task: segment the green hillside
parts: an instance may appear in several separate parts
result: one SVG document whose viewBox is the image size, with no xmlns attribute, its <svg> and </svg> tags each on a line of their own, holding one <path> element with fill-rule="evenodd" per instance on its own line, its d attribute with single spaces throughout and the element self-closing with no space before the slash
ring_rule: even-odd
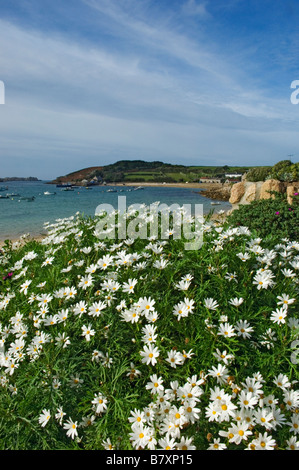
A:
<svg viewBox="0 0 299 470">
<path fill-rule="evenodd" d="M 241 174 L 248 173 L 248 177 L 250 181 L 259 181 L 270 178 L 274 178 L 283 181 L 293 181 L 298 179 L 299 175 L 299 163 L 293 163 L 288 160 L 284 160 L 272 166 L 230 166 L 226 165 L 220 166 L 206 166 L 204 165 L 192 166 L 165 163 L 158 161 L 147 162 L 142 160 L 122 160 L 115 163 L 104 166 L 96 166 L 83 169 L 55 179 L 52 183 L 68 183 L 66 182 L 79 183 L 94 180 L 99 182 L 114 183 L 154 182 L 159 183 L 183 183 L 188 181 L 190 183 L 198 182 L 200 178 L 206 177 L 219 179 L 224 182 L 227 179 L 226 174 Z"/>
<path fill-rule="evenodd" d="M 123 160 L 110 165 L 104 166 L 92 171 L 91 177 L 99 177 L 108 183 L 116 182 L 164 182 L 168 183 L 191 182 L 198 182 L 201 177 L 224 178 L 226 173 L 243 173 L 249 170 L 251 167 L 227 166 L 196 166 L 174 165 L 157 161 L 151 162 L 147 162 L 139 160 L 135 161 Z"/>
</svg>

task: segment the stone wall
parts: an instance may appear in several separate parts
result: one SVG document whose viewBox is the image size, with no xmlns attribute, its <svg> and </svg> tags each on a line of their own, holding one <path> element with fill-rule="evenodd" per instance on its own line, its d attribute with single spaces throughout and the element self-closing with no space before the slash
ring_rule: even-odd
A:
<svg viewBox="0 0 299 470">
<path fill-rule="evenodd" d="M 244 181 L 236 183 L 232 186 L 229 201 L 232 206 L 232 210 L 237 209 L 241 205 L 248 204 L 253 201 L 263 199 L 273 198 L 276 196 L 270 193 L 272 191 L 286 193 L 288 202 L 291 206 L 293 199 L 294 193 L 299 192 L 299 182 L 285 183 L 277 180 L 271 179 L 269 180 L 256 182 Z"/>
</svg>

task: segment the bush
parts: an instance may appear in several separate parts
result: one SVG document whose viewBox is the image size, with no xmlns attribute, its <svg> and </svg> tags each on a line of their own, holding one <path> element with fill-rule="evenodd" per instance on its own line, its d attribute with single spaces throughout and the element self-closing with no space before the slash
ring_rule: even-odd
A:
<svg viewBox="0 0 299 470">
<path fill-rule="evenodd" d="M 299 235 L 299 196 L 294 197 L 292 207 L 288 204 L 285 195 L 277 193 L 274 199 L 258 200 L 253 202 L 248 205 L 242 205 L 228 217 L 228 223 L 234 226 L 246 225 L 249 229 L 254 231 L 261 237 L 271 237 L 276 240 L 282 238 L 287 238 L 291 240 L 297 240 Z"/>
<path fill-rule="evenodd" d="M 299 180 L 299 163 L 291 164 L 293 163 L 286 161 L 282 161 L 284 162 L 278 162 L 281 164 L 275 164 L 268 176 L 268 178 L 275 179 L 282 181 L 288 182 L 297 181 Z"/>
<path fill-rule="evenodd" d="M 256 182 L 261 181 L 265 181 L 269 173 L 270 169 L 269 167 L 261 167 L 259 168 L 253 168 L 249 170 L 246 177 L 247 181 Z"/>
<path fill-rule="evenodd" d="M 274 179 L 285 182 L 299 181 L 299 163 L 294 164 L 289 160 L 282 160 L 276 164 L 272 167 L 259 167 L 253 168 L 248 171 L 246 179 L 251 182 L 264 181 L 268 179 Z"/>
</svg>

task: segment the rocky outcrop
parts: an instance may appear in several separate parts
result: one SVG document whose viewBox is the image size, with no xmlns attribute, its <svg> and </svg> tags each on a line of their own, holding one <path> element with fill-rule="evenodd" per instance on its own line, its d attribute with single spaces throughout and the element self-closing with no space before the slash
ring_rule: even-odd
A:
<svg viewBox="0 0 299 470">
<path fill-rule="evenodd" d="M 283 183 L 277 180 L 271 179 L 264 181 L 261 186 L 260 197 L 260 199 L 268 199 L 276 197 L 270 192 L 284 192 Z"/>
<path fill-rule="evenodd" d="M 243 182 L 238 182 L 240 183 L 235 183 L 232 187 L 229 201 L 232 205 L 237 203 L 241 200 L 245 193 L 245 183 Z"/>
<path fill-rule="evenodd" d="M 294 194 L 299 193 L 299 182 L 285 183 L 277 180 L 271 179 L 269 180 L 256 182 L 244 181 L 237 183 L 232 186 L 229 201 L 232 205 L 232 210 L 237 209 L 239 205 L 243 205 L 248 204 L 253 201 L 263 199 L 275 198 L 275 194 L 272 192 L 286 193 L 288 202 L 291 205 L 293 201 Z"/>
<path fill-rule="evenodd" d="M 231 193 L 231 184 L 211 184 L 213 183 L 209 184 L 209 188 L 200 191 L 200 195 L 206 197 L 210 199 L 221 201 L 228 201 L 230 197 Z"/>
</svg>

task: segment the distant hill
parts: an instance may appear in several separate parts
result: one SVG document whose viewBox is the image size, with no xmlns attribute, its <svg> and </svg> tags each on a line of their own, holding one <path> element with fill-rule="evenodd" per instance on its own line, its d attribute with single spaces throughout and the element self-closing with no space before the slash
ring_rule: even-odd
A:
<svg viewBox="0 0 299 470">
<path fill-rule="evenodd" d="M 99 167 L 90 167 L 80 170 L 75 171 L 64 176 L 60 176 L 58 177 L 53 181 L 50 183 L 63 184 L 63 183 L 78 182 L 84 180 L 90 180 L 93 174 L 101 171 L 103 167 L 97 166 Z"/>
<path fill-rule="evenodd" d="M 68 183 L 80 185 L 83 184 L 121 183 L 146 182 L 164 182 L 168 183 L 191 182 L 197 182 L 203 177 L 225 179 L 226 173 L 237 173 L 242 174 L 252 167 L 233 167 L 225 165 L 220 167 L 218 166 L 189 166 L 165 163 L 158 161 L 148 162 L 140 160 L 123 160 L 112 164 L 103 166 L 90 167 L 80 170 L 75 171 L 64 176 L 59 176 L 50 183 L 57 184 L 64 184 Z"/>
<path fill-rule="evenodd" d="M 5 178 L 0 178 L 0 182 L 18 181 L 41 181 L 37 179 L 39 178 L 33 177 L 3 177 Z"/>
</svg>

